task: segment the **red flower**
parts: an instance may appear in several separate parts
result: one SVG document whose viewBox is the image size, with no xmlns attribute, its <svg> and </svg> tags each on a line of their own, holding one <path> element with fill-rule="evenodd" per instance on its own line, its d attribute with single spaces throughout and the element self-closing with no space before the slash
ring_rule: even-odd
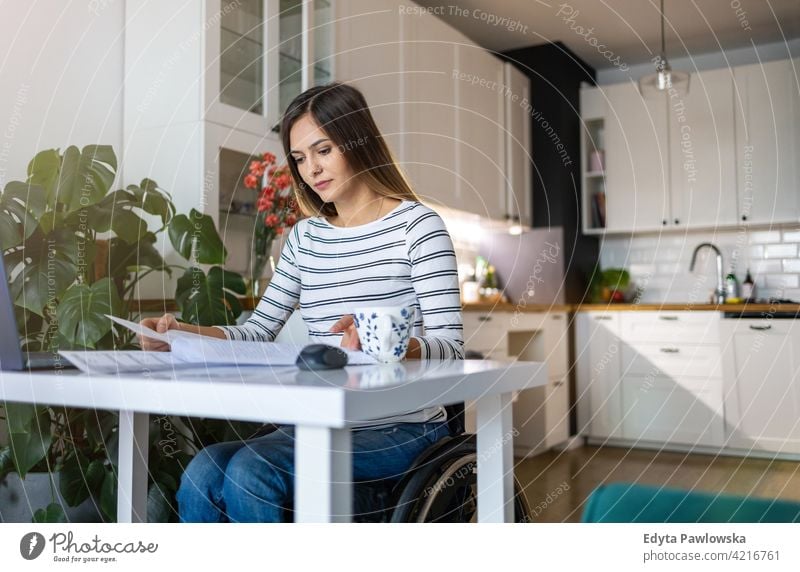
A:
<svg viewBox="0 0 800 572">
<path fill-rule="evenodd" d="M 266 171 L 268 176 L 271 178 L 274 176 L 278 169 L 276 166 L 272 166 Z"/>
<path fill-rule="evenodd" d="M 291 186 L 292 181 L 291 174 L 284 172 L 278 176 L 275 181 L 276 186 L 280 188 L 286 188 Z"/>
<path fill-rule="evenodd" d="M 268 163 L 275 163 L 276 159 L 276 157 L 274 154 L 267 152 L 266 151 L 263 155 L 263 160 Z"/>
<path fill-rule="evenodd" d="M 273 198 L 275 193 L 275 189 L 269 186 L 263 188 L 260 195 L 268 199 L 272 199 Z"/>
<path fill-rule="evenodd" d="M 261 162 L 257 161 L 252 161 L 249 168 L 250 174 L 260 177 L 264 175 L 264 166 Z"/>
<path fill-rule="evenodd" d="M 283 234 L 284 230 L 284 228 L 282 227 L 277 227 L 275 230 L 276 234 L 281 235 Z"/>
<path fill-rule="evenodd" d="M 258 177 L 252 174 L 250 174 L 244 177 L 244 186 L 251 189 L 255 189 L 258 185 L 259 180 Z"/>
<path fill-rule="evenodd" d="M 258 198 L 257 203 L 257 210 L 260 212 L 271 210 L 273 206 L 273 202 L 266 197 L 263 196 Z"/>
<path fill-rule="evenodd" d="M 265 217 L 265 226 L 272 227 L 278 226 L 277 225 L 279 221 L 278 217 L 274 214 L 270 214 Z"/>
<path fill-rule="evenodd" d="M 293 214 L 289 214 L 286 218 L 286 222 L 287 226 L 293 226 L 297 221 L 297 217 Z"/>
</svg>

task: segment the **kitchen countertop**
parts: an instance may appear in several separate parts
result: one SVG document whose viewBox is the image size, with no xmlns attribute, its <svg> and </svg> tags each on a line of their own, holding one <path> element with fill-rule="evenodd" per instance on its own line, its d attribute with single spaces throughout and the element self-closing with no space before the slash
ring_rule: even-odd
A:
<svg viewBox="0 0 800 572">
<path fill-rule="evenodd" d="M 643 303 L 638 304 L 622 303 L 613 303 L 611 304 L 589 304 L 573 305 L 573 311 L 693 311 L 743 312 L 793 313 L 800 314 L 800 304 L 770 304 L 766 303 L 750 304 L 723 304 L 719 305 L 706 303 L 663 304 Z"/>
<path fill-rule="evenodd" d="M 686 303 L 682 304 L 671 303 L 667 304 L 641 303 L 577 304 L 514 304 L 507 302 L 462 303 L 462 311 L 485 312 L 489 311 L 533 313 L 550 312 L 611 311 L 706 311 L 739 312 L 796 313 L 800 318 L 800 304 L 728 304 L 720 305 L 703 303 L 693 304 Z M 133 303 L 136 309 L 142 312 L 173 312 L 177 310 L 177 306 L 174 301 L 152 300 L 141 300 Z M 249 299 L 240 299 L 244 310 L 252 310 L 255 306 L 255 300 Z"/>
<path fill-rule="evenodd" d="M 521 312 L 528 313 L 551 312 L 569 312 L 574 310 L 575 305 L 565 304 L 514 304 L 507 302 L 480 302 L 476 303 L 466 303 L 462 304 L 462 311 L 476 311 Z"/>
<path fill-rule="evenodd" d="M 721 305 L 704 303 L 690 304 L 664 303 L 666 304 L 647 303 L 573 304 L 518 304 L 502 303 L 475 303 L 463 304 L 462 311 L 547 312 L 613 311 L 668 311 L 672 312 L 685 311 L 749 312 L 786 313 L 796 313 L 800 318 L 800 304 L 727 304 Z"/>
</svg>

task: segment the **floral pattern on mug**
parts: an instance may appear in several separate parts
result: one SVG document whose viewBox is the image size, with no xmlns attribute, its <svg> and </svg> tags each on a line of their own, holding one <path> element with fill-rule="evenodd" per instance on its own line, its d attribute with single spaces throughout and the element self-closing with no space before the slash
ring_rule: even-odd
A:
<svg viewBox="0 0 800 572">
<path fill-rule="evenodd" d="M 414 312 L 414 307 L 401 307 L 398 312 L 396 308 L 356 311 L 352 314 L 362 347 L 362 351 L 374 357 L 380 362 L 389 363 L 402 360 L 407 352 Z"/>
</svg>

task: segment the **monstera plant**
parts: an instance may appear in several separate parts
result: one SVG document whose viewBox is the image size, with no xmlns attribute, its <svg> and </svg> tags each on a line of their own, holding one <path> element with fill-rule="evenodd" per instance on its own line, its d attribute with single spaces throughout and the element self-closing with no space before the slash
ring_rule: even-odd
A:
<svg viewBox="0 0 800 572">
<path fill-rule="evenodd" d="M 222 269 L 227 253 L 211 218 L 193 209 L 188 215 L 176 214 L 170 196 L 150 179 L 112 191 L 118 162 L 111 146 L 92 145 L 79 149 L 71 145 L 64 152 L 48 150 L 38 153 L 28 165 L 26 181 L 9 181 L 0 197 L 0 244 L 10 283 L 20 335 L 25 350 L 94 349 L 130 349 L 135 347 L 133 334 L 113 327 L 106 313 L 137 320 L 136 285 L 149 274 L 181 272 L 174 295 L 183 321 L 204 325 L 235 323 L 242 310 L 237 296 L 246 293 L 242 276 Z M 116 413 L 93 410 L 1 403 L 11 443 L 0 451 L 0 478 L 14 470 L 22 477 L 34 469 L 60 473 L 60 493 L 70 506 L 77 506 L 91 495 L 98 500 L 104 517 L 114 521 L 116 509 Z M 200 446 L 209 439 L 194 429 L 181 434 L 162 420 L 151 421 L 150 482 L 148 512 L 149 520 L 162 521 L 174 516 L 174 492 L 188 457 L 175 442 L 176 436 Z M 186 265 L 166 263 L 157 246 L 159 235 L 165 231 L 175 251 L 187 261 Z M 34 520 L 59 521 L 65 518 L 58 503 L 36 511 Z M 164 454 L 165 442 L 170 443 L 169 455 Z M 188 427 L 203 427 L 197 423 L 189 423 Z M 207 272 L 199 265 L 212 265 Z"/>
</svg>

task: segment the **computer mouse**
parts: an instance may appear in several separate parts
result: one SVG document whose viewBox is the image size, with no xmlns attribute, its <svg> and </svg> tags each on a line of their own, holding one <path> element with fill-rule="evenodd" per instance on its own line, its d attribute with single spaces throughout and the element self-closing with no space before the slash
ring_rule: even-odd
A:
<svg viewBox="0 0 800 572">
<path fill-rule="evenodd" d="M 348 362 L 348 356 L 346 352 L 338 347 L 321 343 L 314 343 L 305 346 L 299 353 L 295 364 L 302 370 L 315 370 L 336 369 L 344 367 Z"/>
</svg>

